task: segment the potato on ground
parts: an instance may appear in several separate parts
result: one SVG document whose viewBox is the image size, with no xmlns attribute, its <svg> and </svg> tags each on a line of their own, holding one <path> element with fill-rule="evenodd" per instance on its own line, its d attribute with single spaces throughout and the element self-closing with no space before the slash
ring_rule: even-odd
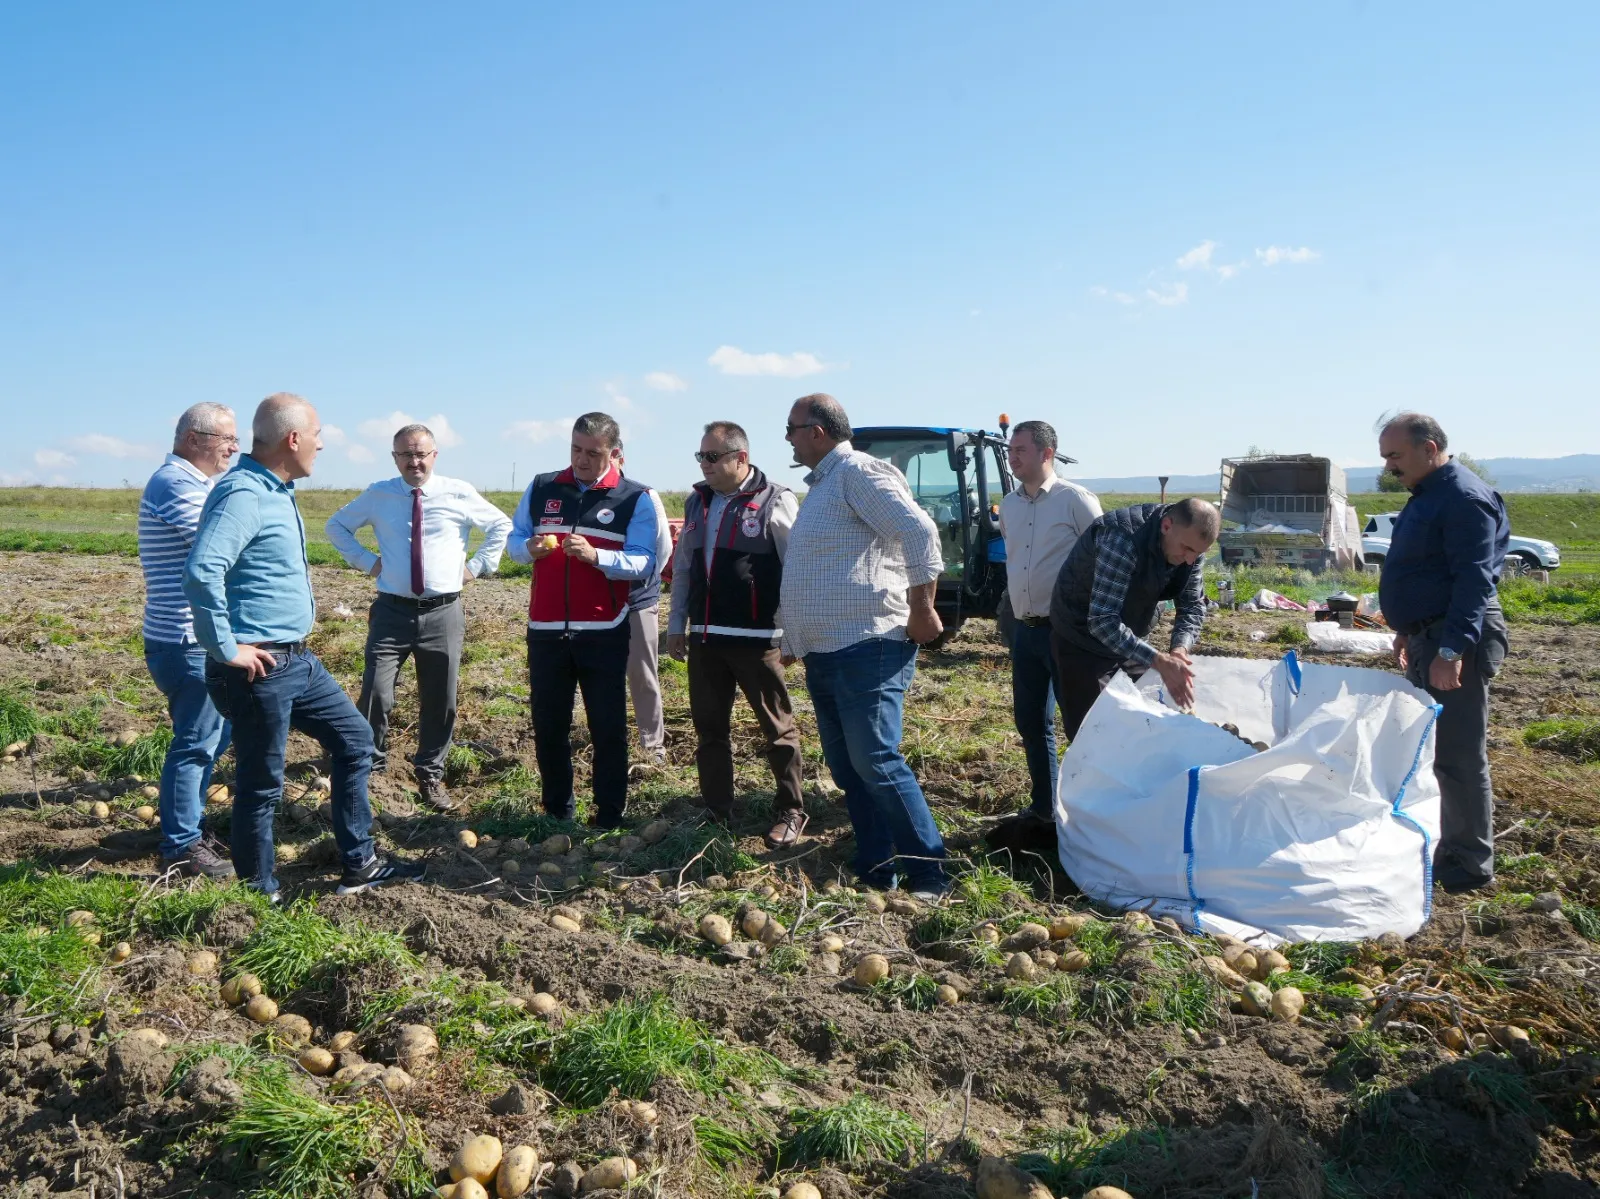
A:
<svg viewBox="0 0 1600 1199">
<path fill-rule="evenodd" d="M 699 920 L 698 930 L 701 937 L 713 946 L 720 947 L 727 945 L 733 940 L 732 927 L 726 918 L 714 913 L 708 913 Z"/>
<path fill-rule="evenodd" d="M 854 979 L 857 984 L 864 987 L 870 987 L 888 977 L 890 972 L 890 964 L 885 956 L 878 954 L 868 954 L 859 960 L 854 969 Z"/>
<path fill-rule="evenodd" d="M 275 1001 L 264 995 L 259 994 L 252 997 L 245 1006 L 245 1013 L 249 1019 L 258 1024 L 268 1024 L 275 1020 L 279 1013 L 278 1006 Z"/>
<path fill-rule="evenodd" d="M 585 1193 L 605 1189 L 621 1189 L 634 1179 L 637 1173 L 637 1166 L 633 1160 L 627 1157 L 615 1156 L 604 1159 L 585 1172 L 580 1187 L 580 1192 Z"/>
<path fill-rule="evenodd" d="M 538 1166 L 538 1156 L 533 1147 L 521 1143 L 506 1151 L 499 1165 L 495 1180 L 495 1193 L 498 1199 L 518 1199 L 530 1190 L 534 1173 Z"/>
<path fill-rule="evenodd" d="M 802 1181 L 795 1183 L 783 1192 L 782 1199 L 822 1199 L 822 1195 L 819 1189 L 812 1183 Z"/>
<path fill-rule="evenodd" d="M 1305 1005 L 1305 996 L 1298 988 L 1291 986 L 1284 986 L 1274 993 L 1270 1005 L 1270 1011 L 1274 1018 L 1289 1022 L 1298 1022 Z"/>
<path fill-rule="evenodd" d="M 978 1199 L 1053 1199 L 1050 1190 L 1033 1175 L 1020 1169 L 1004 1159 L 995 1157 L 983 1157 L 979 1163 L 976 1175 L 976 1187 Z"/>
<path fill-rule="evenodd" d="M 449 1170 L 452 1180 L 459 1181 L 469 1177 L 485 1185 L 496 1175 L 503 1156 L 503 1147 L 498 1137 L 482 1134 L 470 1138 L 457 1149 L 449 1164 Z"/>
</svg>

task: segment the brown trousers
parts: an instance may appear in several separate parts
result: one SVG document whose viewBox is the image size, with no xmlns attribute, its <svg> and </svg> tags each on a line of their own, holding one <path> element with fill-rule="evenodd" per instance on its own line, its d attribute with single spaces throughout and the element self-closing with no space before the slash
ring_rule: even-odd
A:
<svg viewBox="0 0 1600 1199">
<path fill-rule="evenodd" d="M 730 732 L 732 711 L 738 691 L 742 690 L 755 714 L 767 741 L 767 758 L 776 783 L 775 813 L 803 809 L 800 742 L 777 648 L 765 643 L 703 642 L 691 635 L 688 646 L 688 672 L 691 713 L 697 736 L 696 761 L 702 799 L 708 808 L 722 816 L 731 813 L 734 800 L 734 770 Z"/>
</svg>

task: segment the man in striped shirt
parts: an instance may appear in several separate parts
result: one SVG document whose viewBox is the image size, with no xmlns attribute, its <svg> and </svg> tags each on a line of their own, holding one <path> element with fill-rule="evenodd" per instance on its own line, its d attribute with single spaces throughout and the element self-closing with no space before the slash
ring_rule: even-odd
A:
<svg viewBox="0 0 1600 1199">
<path fill-rule="evenodd" d="M 139 553 L 147 590 L 143 632 L 147 667 L 166 699 L 174 732 L 160 780 L 161 855 L 164 866 L 187 876 L 231 877 L 233 867 L 202 834 L 201 817 L 214 763 L 228 745 L 230 728 L 208 697 L 204 676 L 205 651 L 195 639 L 191 609 L 182 589 L 183 566 L 194 541 L 201 510 L 215 479 L 226 471 L 238 445 L 233 411 L 218 403 L 199 403 L 186 410 L 178 421 L 173 450 L 149 480 L 141 498 L 138 526 Z"/>
</svg>

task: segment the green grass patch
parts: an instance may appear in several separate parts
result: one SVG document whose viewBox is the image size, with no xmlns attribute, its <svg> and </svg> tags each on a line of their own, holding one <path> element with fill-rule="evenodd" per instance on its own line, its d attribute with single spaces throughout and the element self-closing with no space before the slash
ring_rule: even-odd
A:
<svg viewBox="0 0 1600 1199">
<path fill-rule="evenodd" d="M 467 1048 L 502 1065 L 530 1068 L 536 1064 L 541 1049 L 550 1039 L 549 1025 L 509 1002 L 511 993 L 496 983 L 473 983 L 452 974 L 443 974 L 424 983 L 404 985 L 369 996 L 362 1008 L 360 1025 L 365 1031 L 386 1022 L 426 1023 L 433 1028 L 443 1048 Z"/>
<path fill-rule="evenodd" d="M 1136 1009 L 1137 1018 L 1144 1021 L 1173 1023 L 1196 1030 L 1214 1025 L 1221 1016 L 1226 991 L 1206 974 L 1191 968 L 1191 959 L 1179 946 L 1159 943 L 1151 952 L 1157 968 L 1143 977 L 1144 993 Z"/>
<path fill-rule="evenodd" d="M 1091 968 L 1102 968 L 1114 962 L 1121 952 L 1122 943 L 1116 931 L 1117 925 L 1111 922 L 1091 918 L 1071 941 L 1072 945 L 1090 957 Z"/>
<path fill-rule="evenodd" d="M 1066 1003 L 1070 1012 L 1077 995 L 1077 983 L 1072 975 L 1058 973 L 1038 982 L 1011 982 L 1005 985 L 1001 993 L 1000 1004 L 1002 1010 L 1011 1015 L 1047 1018 L 1054 1016 L 1061 1004 Z"/>
<path fill-rule="evenodd" d="M 863 1093 L 857 1093 L 840 1103 L 818 1108 L 798 1108 L 791 1112 L 792 1133 L 783 1144 L 781 1158 L 784 1162 L 813 1163 L 828 1161 L 843 1164 L 906 1160 L 926 1136 L 916 1121 Z"/>
<path fill-rule="evenodd" d="M 39 937 L 24 929 L 13 927 L 0 930 L 0 993 L 22 999 L 30 1012 L 49 1013 L 55 1018 L 83 1021 L 89 1014 L 105 950 L 86 941 L 75 929 L 54 929 Z"/>
<path fill-rule="evenodd" d="M 270 910 L 229 964 L 229 976 L 248 971 L 258 975 L 268 993 L 278 998 L 347 970 L 387 965 L 402 972 L 416 971 L 421 964 L 398 935 L 371 930 L 357 921 L 340 926 L 317 914 L 310 901 L 300 901 L 285 910 Z"/>
<path fill-rule="evenodd" d="M 37 712 L 20 690 L 8 687 L 0 690 L 0 748 L 18 742 L 28 742 L 41 729 L 42 724 Z"/>
<path fill-rule="evenodd" d="M 642 1099 L 659 1080 L 671 1079 L 706 1096 L 719 1095 L 737 1079 L 752 1083 L 764 1082 L 782 1073 L 778 1060 L 760 1051 L 731 1047 L 714 1037 L 700 1022 L 679 1013 L 664 995 L 620 1000 L 604 1010 L 579 1017 L 561 1028 L 551 1039 L 538 1073 L 542 1084 L 569 1105 L 590 1109 L 613 1095 Z"/>
<path fill-rule="evenodd" d="M 1570 924 L 1580 935 L 1592 942 L 1600 943 L 1600 909 L 1575 901 L 1565 901 L 1562 906 L 1562 911 Z"/>
<path fill-rule="evenodd" d="M 1571 717 L 1537 721 L 1527 726 L 1521 734 L 1525 743 L 1536 748 L 1546 749 L 1585 763 L 1600 762 L 1600 718 L 1586 717 Z"/>
<path fill-rule="evenodd" d="M 117 940 L 132 931 L 131 912 L 142 886 L 126 876 L 104 873 L 69 875 L 42 869 L 29 862 L 21 862 L 14 865 L 0 866 L 0 928 L 43 926 L 52 929 L 63 926 L 66 914 L 77 909 L 94 913 L 96 927 L 107 940 Z"/>
<path fill-rule="evenodd" d="M 1098 1135 L 1083 1122 L 1063 1128 L 1043 1130 L 1031 1136 L 1028 1150 L 1018 1157 L 1018 1166 L 1039 1178 L 1053 1193 L 1077 1194 L 1097 1186 L 1127 1184 L 1130 1166 L 1155 1159 L 1164 1160 L 1173 1155 L 1171 1132 L 1157 1125 L 1130 1128 L 1119 1125 Z"/>
<path fill-rule="evenodd" d="M 1529 579 L 1513 578 L 1502 580 L 1499 590 L 1502 606 L 1508 621 L 1554 624 L 1600 624 L 1600 575 L 1572 575 L 1563 569 L 1548 586 Z"/>
<path fill-rule="evenodd" d="M 273 914 L 274 908 L 269 899 L 259 891 L 236 881 L 221 885 L 204 880 L 198 880 L 191 885 L 154 894 L 136 905 L 135 916 L 138 926 L 157 938 L 189 941 L 197 938 L 199 926 L 228 904 L 242 905 L 260 922 Z"/>
<path fill-rule="evenodd" d="M 935 995 L 939 984 L 932 976 L 918 972 L 884 978 L 872 986 L 871 993 L 891 1007 L 897 1006 L 912 1011 L 924 1011 L 932 1009 L 936 1003 Z"/>
<path fill-rule="evenodd" d="M 768 1120 L 751 1118 L 749 1111 L 740 1111 L 747 1119 L 739 1126 L 707 1116 L 697 1115 L 691 1120 L 698 1150 L 703 1160 L 715 1169 L 724 1171 L 742 1164 L 759 1163 L 777 1147 L 776 1131 Z"/>
<path fill-rule="evenodd" d="M 415 1119 L 404 1119 L 403 1129 L 397 1125 L 393 1111 L 381 1098 L 331 1104 L 299 1088 L 285 1063 L 268 1059 L 239 1072 L 244 1101 L 223 1127 L 222 1142 L 238 1150 L 255 1169 L 251 1199 L 342 1199 L 357 1192 L 357 1183 L 382 1169 L 387 1172 L 389 1192 L 420 1196 L 431 1192 L 431 1174 L 424 1159 L 425 1141 Z"/>
<path fill-rule="evenodd" d="M 733 836 L 719 825 L 708 820 L 699 823 L 689 822 L 678 823 L 660 842 L 633 856 L 633 864 L 639 870 L 658 870 L 682 866 L 704 850 L 703 862 L 707 872 L 728 876 L 758 868 L 759 864 L 751 855 L 739 849 Z"/>
</svg>

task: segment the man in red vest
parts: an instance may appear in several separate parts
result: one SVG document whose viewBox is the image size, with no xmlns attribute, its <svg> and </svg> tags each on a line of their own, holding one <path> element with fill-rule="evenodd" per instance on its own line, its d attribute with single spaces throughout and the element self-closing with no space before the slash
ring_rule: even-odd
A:
<svg viewBox="0 0 1600 1199">
<path fill-rule="evenodd" d="M 620 826 L 625 808 L 628 761 L 626 678 L 628 660 L 630 591 L 634 582 L 652 577 L 656 568 L 657 514 L 644 485 L 620 474 L 620 428 L 611 416 L 597 412 L 579 417 L 573 426 L 570 468 L 534 477 L 518 506 L 507 551 L 514 560 L 533 564 L 527 639 L 532 721 L 545 811 L 561 819 L 576 816 L 570 734 L 575 693 L 581 688 L 592 746 L 594 811 L 589 823 L 606 829 Z"/>
</svg>

